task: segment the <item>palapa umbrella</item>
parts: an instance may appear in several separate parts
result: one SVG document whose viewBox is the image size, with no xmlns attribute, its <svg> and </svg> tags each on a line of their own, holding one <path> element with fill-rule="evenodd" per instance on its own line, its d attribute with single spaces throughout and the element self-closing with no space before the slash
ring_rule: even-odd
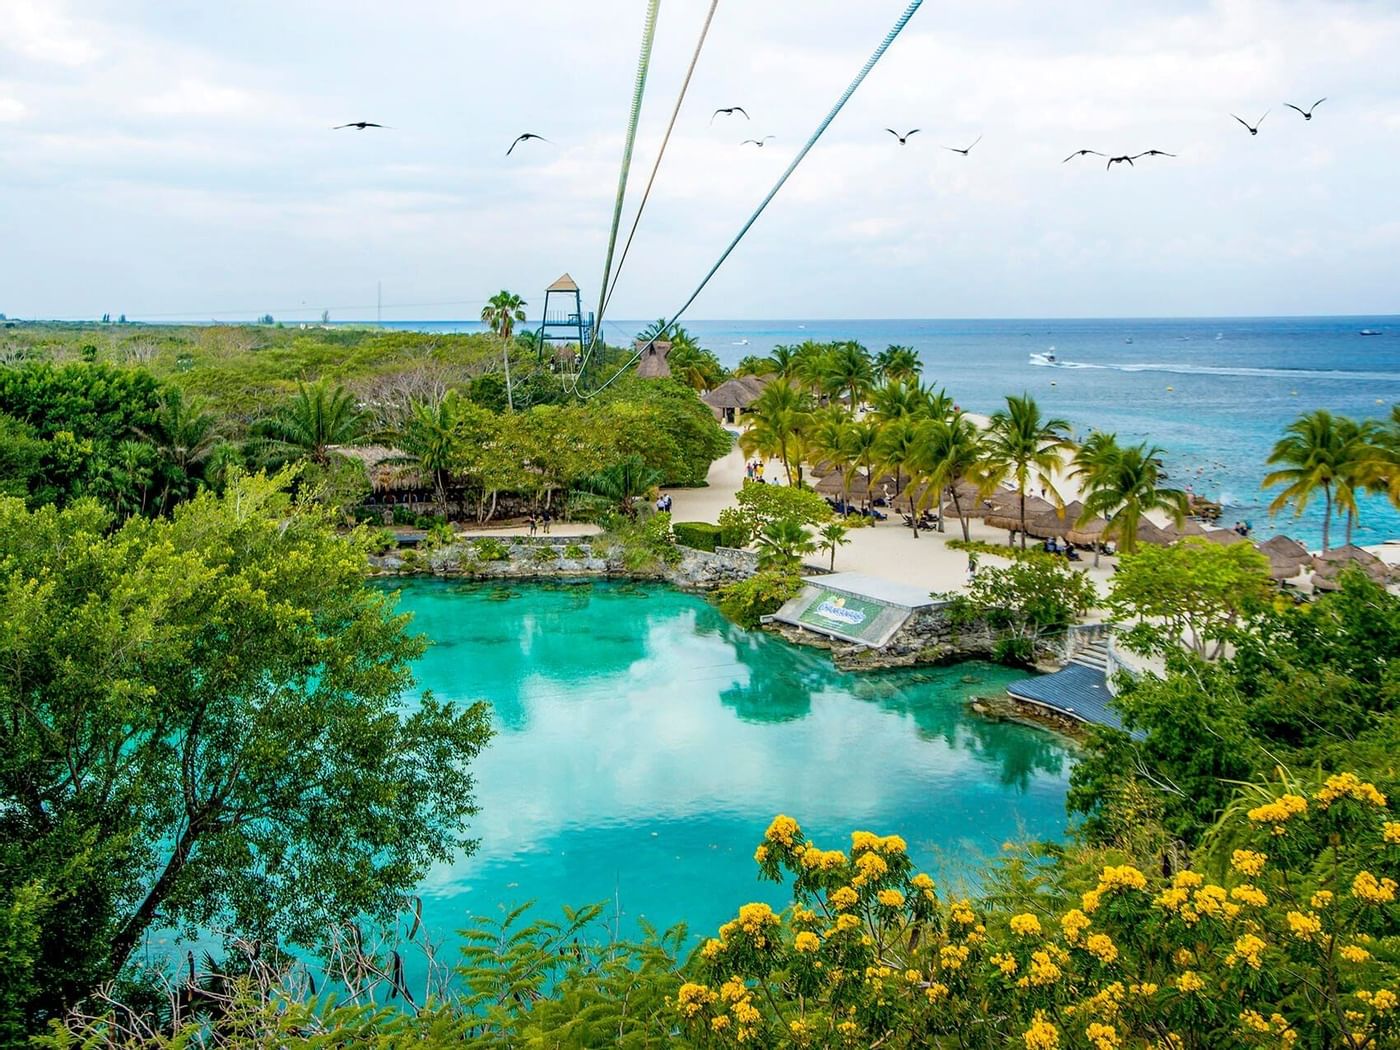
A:
<svg viewBox="0 0 1400 1050">
<path fill-rule="evenodd" d="M 1093 548 L 1102 543 L 1107 522 L 1103 517 L 1095 516 L 1081 523 L 1077 519 L 1073 521 L 1066 534 L 1067 541 L 1074 545 L 1089 548 Z"/>
<path fill-rule="evenodd" d="M 1015 532 L 1021 531 L 1021 504 L 1019 495 L 1012 493 L 1012 499 L 996 503 L 986 515 L 984 520 L 989 526 Z M 1024 511 L 1028 536 L 1031 521 L 1042 514 L 1056 512 L 1053 504 L 1037 496 L 1027 495 L 1025 499 Z"/>
<path fill-rule="evenodd" d="M 1036 539 L 1065 538 L 1083 513 L 1084 509 L 1083 503 L 1077 500 L 1066 505 L 1061 512 L 1052 507 L 1049 511 L 1037 515 L 1027 523 L 1027 534 Z"/>
<path fill-rule="evenodd" d="M 1204 537 L 1207 541 L 1224 546 L 1228 546 L 1248 542 L 1247 538 L 1229 529 L 1206 530 Z"/>
<path fill-rule="evenodd" d="M 872 487 L 876 496 L 883 495 L 883 489 L 887 488 L 890 493 L 894 493 L 895 479 L 892 474 L 876 478 L 873 487 L 862 470 L 858 469 L 852 472 L 850 480 L 849 497 L 853 500 L 862 500 L 870 498 Z M 843 496 L 844 473 L 838 470 L 820 479 L 813 488 L 820 494 L 836 497 Z"/>
<path fill-rule="evenodd" d="M 1138 543 L 1147 543 L 1160 546 L 1168 546 L 1176 541 L 1177 537 L 1161 528 L 1146 518 L 1141 518 L 1136 531 L 1136 539 Z"/>
<path fill-rule="evenodd" d="M 1340 587 L 1339 578 L 1344 570 L 1353 566 L 1361 568 L 1373 581 L 1383 584 L 1388 583 L 1391 577 L 1390 568 L 1377 556 L 1355 545 L 1346 545 L 1325 552 L 1312 558 L 1313 567 L 1315 571 L 1314 586 L 1322 590 L 1336 590 Z"/>
<path fill-rule="evenodd" d="M 1277 582 L 1293 578 L 1305 567 L 1311 566 L 1313 559 L 1309 551 L 1300 543 L 1284 535 L 1278 535 L 1258 545 L 1258 550 L 1269 558 L 1271 575 Z"/>
<path fill-rule="evenodd" d="M 1190 537 L 1202 537 L 1207 536 L 1209 531 L 1196 520 L 1189 518 L 1185 518 L 1180 526 L 1170 522 L 1162 529 L 1175 540 Z"/>
</svg>

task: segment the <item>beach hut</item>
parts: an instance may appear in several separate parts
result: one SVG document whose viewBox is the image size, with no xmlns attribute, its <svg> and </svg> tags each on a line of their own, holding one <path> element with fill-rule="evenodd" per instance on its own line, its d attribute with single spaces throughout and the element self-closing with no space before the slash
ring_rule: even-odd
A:
<svg viewBox="0 0 1400 1050">
<path fill-rule="evenodd" d="M 1139 522 L 1136 532 L 1136 539 L 1139 544 L 1146 543 L 1159 546 L 1169 546 L 1177 540 L 1177 536 L 1159 527 L 1148 519 L 1142 518 Z"/>
<path fill-rule="evenodd" d="M 672 375 L 667 356 L 672 348 L 672 342 L 659 340 L 651 341 L 637 339 L 634 343 L 634 353 L 640 354 L 637 365 L 636 375 L 641 378 L 668 378 Z"/>
<path fill-rule="evenodd" d="M 1010 499 L 997 499 L 984 518 L 987 525 L 1015 533 L 1021 531 L 1021 505 L 1019 496 L 1013 492 Z M 1030 522 L 1047 513 L 1054 514 L 1056 509 L 1053 504 L 1037 496 L 1027 495 L 1025 500 L 1024 511 L 1028 535 L 1033 535 L 1030 531 Z"/>
<path fill-rule="evenodd" d="M 1082 523 L 1075 520 L 1065 534 L 1068 542 L 1076 546 L 1087 548 L 1095 548 L 1104 542 L 1104 533 L 1107 527 L 1107 522 L 1104 518 L 1095 516 Z"/>
<path fill-rule="evenodd" d="M 1284 535 L 1278 535 L 1258 545 L 1259 551 L 1269 558 L 1271 576 L 1277 581 L 1284 581 L 1297 576 L 1302 569 L 1312 565 L 1312 555 L 1302 544 Z"/>
<path fill-rule="evenodd" d="M 1175 540 L 1191 537 L 1206 537 L 1209 531 L 1201 523 L 1190 518 L 1185 518 L 1179 527 L 1170 521 L 1162 530 Z"/>
<path fill-rule="evenodd" d="M 1230 529 L 1215 529 L 1205 531 L 1204 537 L 1207 541 L 1224 546 L 1228 546 L 1248 542 L 1247 538 Z"/>
<path fill-rule="evenodd" d="M 1083 503 L 1076 500 L 1066 505 L 1061 513 L 1053 508 L 1048 512 L 1040 514 L 1027 522 L 1027 534 L 1036 539 L 1066 538 L 1084 511 Z"/>
<path fill-rule="evenodd" d="M 881 496 L 894 493 L 896 480 L 893 475 L 885 475 L 876 477 L 872 485 L 863 470 L 857 468 L 851 472 L 849 496 L 852 501 L 859 501 Z M 823 495 L 839 498 L 844 494 L 844 471 L 837 470 L 821 478 L 814 487 L 815 491 Z"/>
<path fill-rule="evenodd" d="M 1391 579 L 1391 572 L 1388 566 L 1377 556 L 1357 546 L 1348 545 L 1329 550 L 1312 558 L 1314 587 L 1320 590 L 1336 590 L 1340 587 L 1339 579 L 1342 572 L 1349 567 L 1359 567 L 1374 581 L 1386 585 Z"/>
<path fill-rule="evenodd" d="M 740 377 L 727 380 L 712 390 L 702 394 L 701 398 L 712 410 L 721 423 L 735 424 L 762 392 L 767 382 L 756 377 Z"/>
</svg>

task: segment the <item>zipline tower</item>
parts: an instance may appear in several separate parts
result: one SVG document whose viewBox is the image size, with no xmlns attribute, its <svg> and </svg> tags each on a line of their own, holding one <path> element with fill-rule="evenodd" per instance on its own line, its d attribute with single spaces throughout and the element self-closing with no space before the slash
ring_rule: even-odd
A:
<svg viewBox="0 0 1400 1050">
<path fill-rule="evenodd" d="M 537 335 L 540 358 L 548 360 L 553 370 L 569 374 L 577 372 L 581 354 L 593 338 L 594 314 L 583 314 L 579 285 L 566 272 L 546 289 L 541 322 Z"/>
</svg>

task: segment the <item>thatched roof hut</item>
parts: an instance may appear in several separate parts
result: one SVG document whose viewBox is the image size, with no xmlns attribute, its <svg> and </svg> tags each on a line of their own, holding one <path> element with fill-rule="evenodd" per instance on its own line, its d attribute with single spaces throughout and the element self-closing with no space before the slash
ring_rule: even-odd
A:
<svg viewBox="0 0 1400 1050">
<path fill-rule="evenodd" d="M 638 339 L 634 343 L 634 351 L 640 354 L 635 375 L 642 378 L 667 378 L 671 376 L 671 372 L 667 357 L 672 348 L 672 343 L 668 341 L 647 341 Z"/>
<path fill-rule="evenodd" d="M 343 457 L 359 462 L 364 468 L 373 492 L 421 491 L 433 488 L 433 484 L 402 450 L 387 446 L 368 445 L 364 446 L 336 446 L 329 450 Z"/>
<path fill-rule="evenodd" d="M 992 527 L 1019 533 L 1021 529 L 1021 505 L 1019 496 L 1013 493 L 1011 500 L 997 500 L 984 518 L 986 524 Z M 1047 513 L 1055 513 L 1056 508 L 1048 501 L 1036 496 L 1026 495 L 1024 513 L 1028 535 L 1031 521 Z"/>
<path fill-rule="evenodd" d="M 1107 520 L 1101 517 L 1095 516 L 1082 523 L 1075 521 L 1065 534 L 1066 540 L 1072 545 L 1092 548 L 1104 542 L 1104 533 L 1107 526 Z"/>
<path fill-rule="evenodd" d="M 1300 543 L 1284 535 L 1278 535 L 1258 545 L 1258 550 L 1269 558 L 1271 576 L 1278 581 L 1290 579 L 1298 575 L 1303 568 L 1311 566 L 1313 559 L 1309 551 Z"/>
<path fill-rule="evenodd" d="M 1065 538 L 1083 513 L 1084 509 L 1082 502 L 1076 500 L 1066 505 L 1062 512 L 1053 508 L 1049 511 L 1038 515 L 1027 522 L 1027 534 L 1036 539 Z"/>
<path fill-rule="evenodd" d="M 1185 518 L 1180 526 L 1170 522 L 1162 529 L 1175 540 L 1191 537 L 1206 537 L 1211 530 L 1206 529 L 1200 522 L 1190 518 Z"/>
<path fill-rule="evenodd" d="M 1175 542 L 1179 537 L 1158 526 L 1147 518 L 1141 518 L 1136 531 L 1136 542 L 1145 543 L 1161 546 L 1168 546 Z"/>
<path fill-rule="evenodd" d="M 885 488 L 893 494 L 896 481 L 893 475 L 877 476 L 874 480 L 873 487 L 863 470 L 856 469 L 851 472 L 849 494 L 851 500 L 864 500 L 870 498 L 872 487 L 876 496 L 884 495 Z M 833 497 L 843 496 L 844 483 L 844 472 L 839 469 L 821 478 L 813 488 L 820 494 Z"/>
<path fill-rule="evenodd" d="M 1314 573 L 1314 586 L 1321 590 L 1336 590 L 1339 586 L 1339 577 L 1344 570 L 1350 567 L 1359 567 L 1375 582 L 1385 584 L 1391 581 L 1391 569 L 1376 555 L 1354 545 L 1346 545 L 1325 552 L 1312 558 Z"/>
<path fill-rule="evenodd" d="M 1205 531 L 1204 538 L 1210 542 L 1225 546 L 1229 546 L 1241 543 L 1248 542 L 1247 538 L 1230 529 L 1215 529 Z"/>
<path fill-rule="evenodd" d="M 721 421 L 735 422 L 740 414 L 748 410 L 766 386 L 767 380 L 758 377 L 747 376 L 728 379 L 715 388 L 700 395 L 702 400 L 710 407 Z"/>
</svg>

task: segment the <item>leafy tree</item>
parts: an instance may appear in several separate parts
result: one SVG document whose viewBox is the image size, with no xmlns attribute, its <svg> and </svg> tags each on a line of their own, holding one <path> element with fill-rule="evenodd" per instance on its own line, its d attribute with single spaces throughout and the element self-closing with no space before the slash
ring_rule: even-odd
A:
<svg viewBox="0 0 1400 1050">
<path fill-rule="evenodd" d="M 770 357 L 754 355 L 745 355 L 734 370 L 734 376 L 765 376 L 774 374 L 777 370 L 777 363 Z"/>
<path fill-rule="evenodd" d="M 1116 540 L 1120 551 L 1128 555 L 1136 549 L 1138 529 L 1146 511 L 1166 511 L 1179 527 L 1189 507 L 1184 491 L 1160 486 L 1162 449 L 1144 443 L 1126 448 L 1119 446 L 1113 435 L 1095 435 L 1075 454 L 1075 474 L 1081 481 L 1084 492 L 1084 507 L 1081 523 L 1097 516 L 1105 519 L 1104 536 Z"/>
<path fill-rule="evenodd" d="M 436 403 L 416 402 L 410 410 L 409 416 L 397 437 L 405 453 L 423 470 L 431 476 L 440 512 L 444 519 L 449 518 L 448 489 L 452 476 L 463 464 L 467 451 L 464 447 L 461 420 L 462 400 L 455 391 L 450 391 Z"/>
<path fill-rule="evenodd" d="M 915 506 L 916 483 L 923 475 L 926 467 L 925 446 L 919 441 L 919 426 L 921 421 L 915 417 L 899 417 L 882 425 L 876 448 L 878 459 L 877 471 L 894 473 L 895 479 L 895 492 L 892 497 L 897 501 L 900 492 L 906 494 L 915 538 L 918 534 L 919 509 Z"/>
<path fill-rule="evenodd" d="M 1008 480 L 1014 482 L 1019 498 L 1019 518 L 1022 549 L 1026 546 L 1026 494 L 1033 481 L 1053 494 L 1055 502 L 1060 501 L 1052 482 L 1062 466 L 1061 453 L 1070 448 L 1068 422 L 1058 418 L 1044 419 L 1033 397 L 1025 394 L 1006 398 L 1007 407 L 991 416 L 983 446 L 983 458 L 978 470 L 984 488 L 989 491 Z"/>
<path fill-rule="evenodd" d="M 1285 436 L 1276 443 L 1267 462 L 1282 467 L 1269 473 L 1262 482 L 1264 488 L 1285 486 L 1268 507 L 1272 515 L 1291 505 L 1296 516 L 1303 514 L 1315 493 L 1322 491 L 1324 502 L 1322 547 L 1329 550 L 1334 501 L 1349 509 L 1354 508 L 1353 484 L 1357 461 L 1366 455 L 1364 438 L 1357 426 L 1323 409 L 1317 409 L 1301 416 L 1286 428 Z"/>
<path fill-rule="evenodd" d="M 1189 537 L 1169 547 L 1147 547 L 1123 558 L 1112 581 L 1107 604 L 1117 622 L 1133 622 L 1127 641 L 1146 651 L 1168 651 L 1183 642 L 1199 657 L 1217 656 L 1243 618 L 1258 610 L 1272 593 L 1268 559 L 1249 544 L 1218 545 L 1199 537 Z"/>
<path fill-rule="evenodd" d="M 528 304 L 518 295 L 507 290 L 503 290 L 492 296 L 482 311 L 481 320 L 503 341 L 511 340 L 516 324 L 525 322 L 526 318 L 525 308 Z"/>
<path fill-rule="evenodd" d="M 786 520 L 795 521 L 799 526 L 819 525 L 831 519 L 832 511 L 824 499 L 812 490 L 765 484 L 750 483 L 744 485 L 735 497 L 738 511 L 747 523 L 751 535 L 756 535 L 771 523 Z"/>
<path fill-rule="evenodd" d="M 142 436 L 153 444 L 165 468 L 164 487 L 157 506 L 166 511 L 172 504 L 188 498 L 203 479 L 203 468 L 214 450 L 223 441 L 218 418 L 211 410 L 208 402 L 197 395 L 187 395 L 179 387 L 171 387 L 164 393 L 157 416 L 150 432 L 142 432 Z"/>
<path fill-rule="evenodd" d="M 279 458 L 285 460 L 304 458 L 323 467 L 329 463 L 335 447 L 360 443 L 363 436 L 363 418 L 352 395 L 344 388 L 321 380 L 309 385 L 298 382 L 297 393 L 290 402 L 281 406 L 270 416 L 258 422 L 253 430 Z"/>
<path fill-rule="evenodd" d="M 929 417 L 931 408 L 931 393 L 917 381 L 886 381 L 872 390 L 870 418 L 882 425 L 897 419 L 919 419 Z"/>
<path fill-rule="evenodd" d="M 811 419 L 811 403 L 807 393 L 790 380 L 780 379 L 769 383 L 751 405 L 748 416 L 749 424 L 739 439 L 740 446 L 746 455 L 760 454 L 777 458 L 782 462 L 789 486 L 800 483 L 804 438 Z"/>
<path fill-rule="evenodd" d="M 791 518 L 782 518 L 764 524 L 753 542 L 758 549 L 760 569 L 797 568 L 803 556 L 815 552 L 818 548 L 809 529 L 799 522 Z"/>
<path fill-rule="evenodd" d="M 34 484 L 38 481 L 47 445 L 35 435 L 34 429 L 27 424 L 5 413 L 0 413 L 0 496 L 27 498 Z"/>
<path fill-rule="evenodd" d="M 130 519 L 113 531 L 112 517 L 91 500 L 29 512 L 17 500 L 0 500 L 0 581 L 7 609 L 0 645 L 0 709 L 8 739 L 0 761 L 0 901 L 18 900 L 38 885 L 32 986 L 22 1007 L 29 1024 L 41 1024 L 122 971 L 149 930 L 164 926 L 230 929 L 265 943 L 315 945 L 327 925 L 364 914 L 388 916 L 429 867 L 473 848 L 462 827 L 474 811 L 468 765 L 490 735 L 485 707 L 456 708 L 425 696 L 408 711 L 400 699 L 412 682 L 409 662 L 424 651 L 386 595 L 365 588 L 363 549 L 334 533 L 327 511 L 288 502 L 284 477 L 233 481 L 224 497 L 201 493 L 167 519 Z"/>
<path fill-rule="evenodd" d="M 834 563 L 837 549 L 849 543 L 849 527 L 839 522 L 831 522 L 824 525 L 817 533 L 818 539 L 817 545 L 818 549 L 830 552 L 830 569 L 834 573 Z"/>
<path fill-rule="evenodd" d="M 926 473 L 927 487 L 926 498 L 941 500 L 945 489 L 949 492 L 962 528 L 964 542 L 970 540 L 968 515 L 963 508 L 957 487 L 974 474 L 982 458 L 982 434 L 980 428 L 964 413 L 959 411 L 946 418 L 936 418 L 921 422 L 916 432 L 916 440 L 920 446 L 919 459 Z"/>
<path fill-rule="evenodd" d="M 739 626 L 749 629 L 758 629 L 763 616 L 771 615 L 801 590 L 800 574 L 791 567 L 779 566 L 761 571 L 746 579 L 720 587 L 715 593 L 715 600 L 721 611 Z"/>
<path fill-rule="evenodd" d="M 620 512 L 629 517 L 635 517 L 637 512 L 637 501 L 656 489 L 664 481 L 662 472 L 650 466 L 641 455 L 633 455 L 612 464 L 598 473 L 585 478 L 579 484 L 578 489 L 616 502 Z"/>
<path fill-rule="evenodd" d="M 833 394 L 844 393 L 852 411 L 858 409 L 865 396 L 875 384 L 875 363 L 868 350 L 857 342 L 844 342 L 836 345 L 824 356 L 821 367 L 824 393 Z"/>
<path fill-rule="evenodd" d="M 916 351 L 910 347 L 899 345 L 890 345 L 876 356 L 875 366 L 878 376 L 883 382 L 917 382 L 922 372 L 923 364 Z"/>
<path fill-rule="evenodd" d="M 1059 558 L 1045 556 L 1020 559 L 1005 567 L 986 568 L 976 574 L 965 591 L 946 596 L 951 602 L 950 612 L 955 621 L 963 623 L 986 622 L 995 634 L 997 657 L 1010 662 L 1029 663 L 1044 638 L 1061 634 L 1087 612 L 1098 600 L 1094 585 L 1085 573 L 1076 570 Z"/>
</svg>

